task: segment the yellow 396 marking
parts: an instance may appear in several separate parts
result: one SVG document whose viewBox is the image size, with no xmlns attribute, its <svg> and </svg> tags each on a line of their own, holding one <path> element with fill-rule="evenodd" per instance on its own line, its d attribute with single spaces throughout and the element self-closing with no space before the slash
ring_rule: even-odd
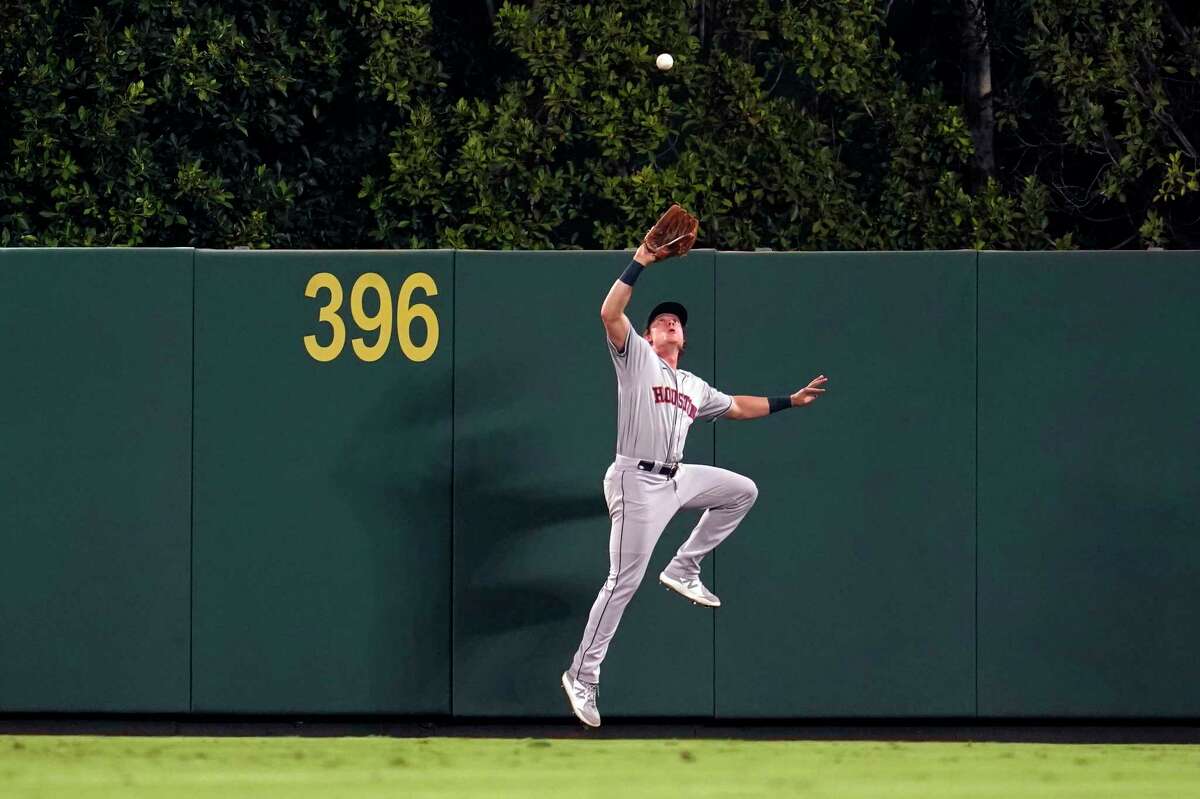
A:
<svg viewBox="0 0 1200 799">
<path fill-rule="evenodd" d="M 365 337 L 357 336 L 352 339 L 352 350 L 361 361 L 374 362 L 383 357 L 390 345 L 393 314 L 390 289 L 385 279 L 377 273 L 371 272 L 360 275 L 350 290 L 350 313 L 355 324 L 363 333 L 374 333 L 374 339 L 369 344 Z M 418 272 L 408 276 L 399 290 L 394 313 L 398 340 L 402 352 L 411 361 L 422 362 L 433 356 L 439 340 L 439 322 L 434 310 L 429 304 L 412 302 L 413 292 L 420 289 L 429 297 L 438 295 L 436 283 L 428 273 Z M 321 345 L 316 334 L 305 335 L 303 339 L 306 352 L 318 362 L 328 362 L 338 357 L 344 348 L 347 334 L 345 321 L 338 313 L 344 298 L 342 285 L 336 276 L 326 271 L 311 276 L 305 290 L 305 297 L 317 298 L 322 289 L 329 291 L 328 302 L 319 309 L 317 321 L 330 327 L 329 341 Z M 425 337 L 421 344 L 415 344 L 412 337 L 412 323 L 418 319 L 424 323 Z M 365 311 L 363 297 L 372 291 L 378 299 L 378 311 L 371 315 Z"/>
</svg>

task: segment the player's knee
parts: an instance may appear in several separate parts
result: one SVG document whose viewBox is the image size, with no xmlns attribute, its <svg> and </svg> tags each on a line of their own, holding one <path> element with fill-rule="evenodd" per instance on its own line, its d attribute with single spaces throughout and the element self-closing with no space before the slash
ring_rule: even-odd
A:
<svg viewBox="0 0 1200 799">
<path fill-rule="evenodd" d="M 753 505 L 758 496 L 758 489 L 757 484 L 752 480 L 746 477 L 744 488 L 744 494 L 746 505 Z"/>
</svg>

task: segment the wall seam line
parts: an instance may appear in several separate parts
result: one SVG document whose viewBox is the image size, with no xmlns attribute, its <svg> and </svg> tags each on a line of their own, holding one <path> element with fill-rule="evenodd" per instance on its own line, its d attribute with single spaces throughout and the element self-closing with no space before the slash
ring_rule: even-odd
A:
<svg viewBox="0 0 1200 799">
<path fill-rule="evenodd" d="M 712 319 L 713 341 L 713 386 L 719 386 L 718 376 L 717 347 L 718 321 L 717 288 L 717 262 L 719 254 L 714 250 L 712 275 L 713 293 L 713 315 Z M 718 614 L 714 613 L 712 624 L 712 718 L 717 718 L 717 634 Z M 714 422 L 712 426 L 713 443 L 712 448 L 712 466 L 717 467 L 717 426 Z M 713 557 L 713 574 L 714 588 L 719 589 L 717 582 L 717 567 L 718 555 L 714 550 Z"/>
<path fill-rule="evenodd" d="M 980 409 L 981 335 L 980 312 L 981 254 L 977 249 L 975 269 L 975 389 L 974 504 L 974 630 L 974 698 L 975 717 L 979 718 L 979 443 Z"/>
<path fill-rule="evenodd" d="M 457 247 L 451 251 L 451 303 L 450 424 L 449 527 L 449 556 L 448 651 L 448 704 L 447 709 L 451 717 L 455 716 L 454 697 L 454 674 L 455 670 L 454 637 L 455 563 L 455 502 L 456 398 L 456 355 L 458 322 L 457 309 Z"/>
<path fill-rule="evenodd" d="M 189 529 L 188 586 L 189 603 L 188 620 L 188 693 L 187 708 L 189 713 L 194 712 L 194 628 L 195 612 L 194 608 L 195 590 L 194 568 L 195 554 L 195 491 L 196 469 L 196 352 L 196 320 L 197 250 L 193 246 L 192 251 L 191 276 L 191 405 L 190 422 Z"/>
</svg>

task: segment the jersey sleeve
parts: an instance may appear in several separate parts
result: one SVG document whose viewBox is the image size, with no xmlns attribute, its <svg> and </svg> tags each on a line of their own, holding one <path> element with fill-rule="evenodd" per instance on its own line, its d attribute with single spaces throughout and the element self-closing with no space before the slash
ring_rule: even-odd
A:
<svg viewBox="0 0 1200 799">
<path fill-rule="evenodd" d="M 619 375 L 635 373 L 649 363 L 654 355 L 653 351 L 649 344 L 643 337 L 636 334 L 631 323 L 626 318 L 628 333 L 624 346 L 619 353 L 605 331 L 605 339 L 614 367 Z"/>
<path fill-rule="evenodd" d="M 701 392 L 701 402 L 697 414 L 697 420 L 706 421 L 714 421 L 727 413 L 732 405 L 733 397 L 716 389 L 704 381 Z"/>
</svg>

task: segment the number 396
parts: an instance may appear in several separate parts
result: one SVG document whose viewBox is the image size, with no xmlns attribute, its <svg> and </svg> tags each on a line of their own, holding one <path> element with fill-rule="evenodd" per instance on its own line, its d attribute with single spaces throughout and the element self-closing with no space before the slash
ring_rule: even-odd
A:
<svg viewBox="0 0 1200 799">
<path fill-rule="evenodd" d="M 413 292 L 420 288 L 428 296 L 437 296 L 437 285 L 429 274 L 418 272 L 408 276 L 399 290 L 395 307 L 395 321 L 398 340 L 402 351 L 409 360 L 416 362 L 428 360 L 435 352 L 439 338 L 439 323 L 433 308 L 426 304 L 411 302 Z M 376 339 L 369 345 L 363 337 L 352 338 L 352 347 L 358 358 L 367 362 L 377 361 L 385 354 L 390 343 L 393 312 L 389 286 L 380 274 L 369 272 L 361 275 L 353 284 L 350 295 L 350 312 L 355 323 L 362 332 L 379 331 Z M 343 350 L 346 338 L 346 324 L 338 313 L 343 301 L 343 288 L 337 277 L 327 271 L 312 275 L 305 289 L 305 296 L 314 299 L 322 288 L 329 292 L 328 303 L 319 310 L 318 321 L 330 325 L 332 336 L 327 344 L 319 344 L 316 335 L 305 335 L 303 341 L 308 354 L 318 362 L 327 362 L 336 358 Z M 425 342 L 418 346 L 412 341 L 411 328 L 415 319 L 423 320 L 426 330 Z M 369 290 L 377 293 L 379 309 L 374 315 L 367 314 L 363 306 L 363 297 Z"/>
</svg>

